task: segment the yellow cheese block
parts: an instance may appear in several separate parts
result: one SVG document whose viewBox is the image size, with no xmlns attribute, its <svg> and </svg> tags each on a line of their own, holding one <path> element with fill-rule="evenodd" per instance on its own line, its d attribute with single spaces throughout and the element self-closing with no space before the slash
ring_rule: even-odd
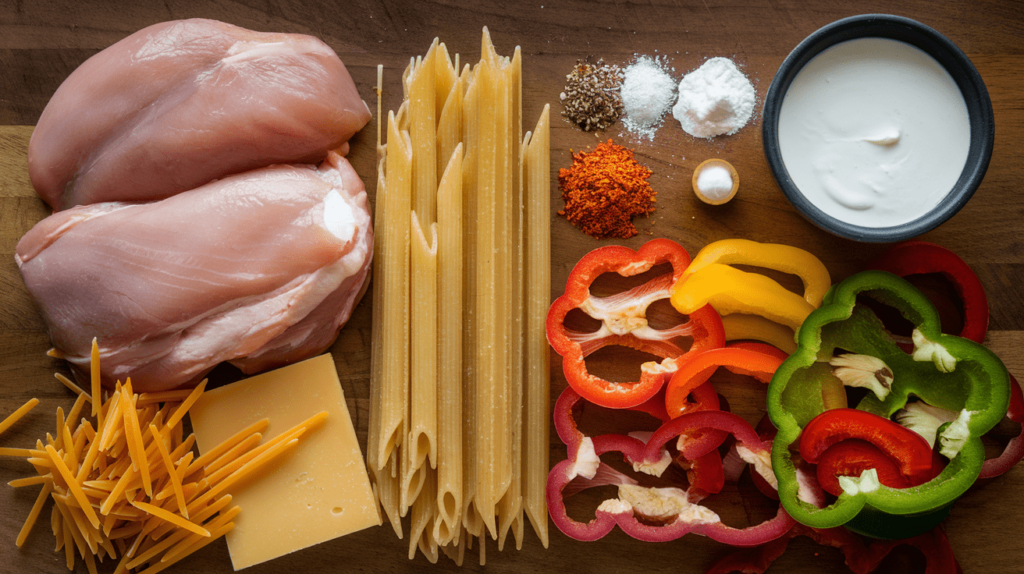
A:
<svg viewBox="0 0 1024 574">
<path fill-rule="evenodd" d="M 238 570 L 381 523 L 358 442 L 331 354 L 321 356 L 204 393 L 189 412 L 200 453 L 205 452 L 254 422 L 268 417 L 270 425 L 263 438 L 264 442 L 321 411 L 328 411 L 328 417 L 322 426 L 303 435 L 295 451 L 270 465 L 257 476 L 229 489 L 241 511 L 235 520 L 236 526 L 226 537 L 234 569 Z"/>
</svg>

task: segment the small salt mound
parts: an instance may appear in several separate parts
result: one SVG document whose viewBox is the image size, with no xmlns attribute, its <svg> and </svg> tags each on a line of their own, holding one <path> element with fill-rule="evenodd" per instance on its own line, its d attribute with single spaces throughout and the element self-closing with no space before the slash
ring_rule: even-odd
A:
<svg viewBox="0 0 1024 574">
<path fill-rule="evenodd" d="M 670 109 L 675 100 L 675 82 L 656 60 L 648 56 L 641 56 L 635 63 L 626 68 L 620 92 L 625 116 L 623 123 L 627 130 L 638 135 L 652 139 L 664 116 Z"/>
<path fill-rule="evenodd" d="M 733 183 L 732 178 L 729 172 L 726 168 L 719 166 L 711 166 L 702 170 L 698 176 L 697 184 L 700 191 L 707 198 L 714 201 L 721 201 L 727 198 L 732 191 Z"/>
</svg>

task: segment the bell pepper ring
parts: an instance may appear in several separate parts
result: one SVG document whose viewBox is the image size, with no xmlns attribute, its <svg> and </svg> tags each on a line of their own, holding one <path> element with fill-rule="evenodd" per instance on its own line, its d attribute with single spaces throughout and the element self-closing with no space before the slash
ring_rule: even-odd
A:
<svg viewBox="0 0 1024 574">
<path fill-rule="evenodd" d="M 550 516 L 557 527 L 565 534 L 578 540 L 596 540 L 606 535 L 617 525 L 628 535 L 644 541 L 670 541 L 690 533 L 705 535 L 717 541 L 737 546 L 756 546 L 785 535 L 795 523 L 781 507 L 776 516 L 754 526 L 738 529 L 724 525 L 716 514 L 704 507 L 690 501 L 688 493 L 679 489 L 646 489 L 630 485 L 620 488 L 620 498 L 604 501 L 595 512 L 595 518 L 586 524 L 575 521 L 568 516 L 563 497 L 565 487 L 577 477 L 578 462 L 571 458 L 555 465 L 548 477 L 547 498 Z M 737 415 L 721 411 L 700 411 L 687 414 L 662 425 L 646 442 L 627 436 L 603 435 L 593 438 L 593 449 L 598 457 L 609 452 L 620 452 L 625 460 L 633 462 L 652 462 L 662 457 L 667 443 L 685 433 L 703 429 L 714 429 L 733 434 L 759 472 L 764 472 L 771 442 L 761 441 L 752 427 Z M 666 516 L 643 515 L 645 497 L 657 499 L 659 507 L 671 500 L 677 513 Z M 659 524 L 651 524 L 652 518 Z"/>
<path fill-rule="evenodd" d="M 807 251 L 789 245 L 763 243 L 742 239 L 725 239 L 706 245 L 693 260 L 683 275 L 682 280 L 713 263 L 731 265 L 740 264 L 770 269 L 798 276 L 804 284 L 804 299 L 814 307 L 820 306 L 822 299 L 831 285 L 830 275 L 819 259 Z"/>
<path fill-rule="evenodd" d="M 774 347 L 763 343 L 742 342 L 730 344 L 727 348 L 705 350 L 690 354 L 680 360 L 678 369 L 665 389 L 666 409 L 670 417 L 675 418 L 687 412 L 716 409 L 719 403 L 717 394 L 708 380 L 717 368 L 724 367 L 735 373 L 753 376 L 762 382 L 767 383 L 775 369 L 788 356 Z M 720 444 L 725 438 L 720 431 L 699 431 L 687 436 L 687 441 L 678 447 L 682 450 L 696 450 L 703 441 Z M 753 473 L 752 477 L 755 484 L 766 496 L 777 499 L 776 493 L 759 474 Z M 721 460 L 715 452 L 717 465 L 721 467 Z M 726 477 L 723 470 L 723 482 Z"/>
<path fill-rule="evenodd" d="M 1008 419 L 1019 426 L 1021 430 L 1015 437 L 1011 438 L 1000 455 L 994 459 L 986 459 L 979 474 L 979 480 L 988 480 L 999 476 L 1007 472 L 1024 458 L 1024 393 L 1019 382 L 1011 374 L 1011 397 L 1007 414 Z"/>
<path fill-rule="evenodd" d="M 722 459 L 724 481 L 734 483 L 738 482 L 743 470 L 748 467 L 748 463 L 741 458 L 735 444 L 733 444 L 727 453 Z M 756 488 L 766 497 L 778 501 L 778 496 L 776 486 L 770 483 L 759 472 L 752 472 L 750 475 L 751 481 Z M 761 439 L 770 441 L 770 437 Z"/>
<path fill-rule="evenodd" d="M 920 484 L 938 474 L 933 471 L 933 450 L 926 440 L 919 434 L 879 415 L 854 409 L 829 409 L 816 417 L 805 426 L 799 440 L 799 450 L 801 458 L 815 465 L 826 452 L 851 438 L 868 443 L 883 454 L 896 468 L 909 486 Z M 818 471 L 819 482 L 825 490 L 837 494 L 829 490 L 822 481 L 822 473 Z M 881 482 L 889 487 L 903 487 L 896 484 Z"/>
<path fill-rule="evenodd" d="M 717 430 L 698 431 L 692 436 L 682 437 L 677 446 L 687 463 L 687 474 L 690 484 L 700 489 L 704 494 L 719 492 L 724 482 L 721 459 L 716 450 L 729 435 Z M 604 440 L 618 435 L 610 434 L 592 438 L 584 435 L 577 426 L 576 410 L 585 406 L 588 402 L 568 386 L 557 399 L 553 410 L 556 433 L 566 446 L 570 459 L 578 462 L 579 470 L 573 470 L 584 476 L 592 475 L 597 464 L 597 458 L 590 450 L 595 441 Z M 637 472 L 660 476 L 671 462 L 667 449 L 650 461 L 629 461 Z M 718 410 L 718 397 L 711 385 L 707 383 L 697 393 L 708 410 Z M 638 438 L 645 441 L 652 433 L 630 432 L 630 438 Z M 722 474 L 722 480 L 717 479 Z"/>
<path fill-rule="evenodd" d="M 590 402 L 610 408 L 628 408 L 643 404 L 656 394 L 675 370 L 675 361 L 688 352 L 705 348 L 722 347 L 725 341 L 720 316 L 709 306 L 693 309 L 686 322 L 663 330 L 650 328 L 646 315 L 647 308 L 654 302 L 669 297 L 669 289 L 682 274 L 690 262 L 689 254 L 678 244 L 668 239 L 655 239 L 645 244 L 637 251 L 621 246 L 605 246 L 590 252 L 578 262 L 568 277 L 565 293 L 554 301 L 549 310 L 546 325 L 547 338 L 553 349 L 562 356 L 564 373 L 568 383 Z M 642 364 L 640 381 L 621 383 L 608 381 L 588 372 L 585 359 L 597 350 L 612 345 L 628 347 L 660 357 L 660 362 L 652 361 Z M 639 275 L 662 263 L 671 263 L 672 272 L 624 292 L 606 297 L 594 297 L 590 291 L 591 284 L 603 273 L 615 272 L 624 277 Z M 602 322 L 597 332 L 590 333 L 572 330 L 565 325 L 566 315 L 575 308 Z M 689 349 L 684 349 L 673 341 L 680 337 L 687 337 L 693 340 Z"/>
<path fill-rule="evenodd" d="M 556 401 L 553 407 L 553 419 L 556 432 L 562 443 L 566 445 L 570 458 L 574 458 L 576 452 L 580 451 L 582 443 L 589 438 L 579 430 L 577 420 L 577 412 L 588 405 L 587 401 L 571 387 L 566 387 Z M 709 409 L 718 409 L 718 397 L 711 386 L 707 384 L 708 390 L 701 389 L 700 394 Z M 708 449 L 716 449 L 728 437 L 724 432 L 706 438 L 707 445 L 698 445 L 702 452 Z M 666 419 L 659 419 L 660 424 Z M 662 399 L 662 411 L 664 410 Z"/>
<path fill-rule="evenodd" d="M 834 286 L 824 299 L 821 307 L 810 314 L 798 332 L 798 349 L 777 370 L 768 389 L 768 411 L 778 430 L 772 449 L 773 468 L 779 480 L 779 495 L 783 505 L 797 521 L 817 529 L 845 525 L 867 535 L 885 537 L 886 523 L 900 525 L 902 535 L 927 532 L 945 516 L 951 504 L 977 480 L 985 457 L 981 437 L 997 424 L 1007 410 L 1010 394 L 1009 376 L 1004 365 L 988 348 L 967 339 L 942 333 L 938 314 L 926 297 L 905 280 L 883 271 L 864 271 Z M 930 405 L 958 413 L 956 420 L 939 428 L 939 441 L 949 462 L 936 477 L 909 489 L 894 489 L 864 476 L 849 479 L 849 487 L 832 503 L 820 509 L 799 500 L 792 451 L 808 422 L 806 405 L 819 404 L 805 397 L 821 390 L 814 382 L 838 349 L 851 354 L 877 358 L 891 371 L 892 379 L 884 399 L 869 391 L 855 408 L 889 418 L 906 404 L 911 395 Z M 898 347 L 871 310 L 856 302 L 860 294 L 895 308 L 914 325 L 915 349 L 909 355 Z"/>
<path fill-rule="evenodd" d="M 689 402 L 688 398 L 697 388 L 706 383 L 718 368 L 723 367 L 735 373 L 753 377 L 764 383 L 768 383 L 783 359 L 778 356 L 739 347 L 727 347 L 716 349 L 709 349 L 689 354 L 678 361 L 676 370 L 666 388 L 666 409 L 670 417 L 675 418 L 700 406 Z"/>
<path fill-rule="evenodd" d="M 735 337 L 757 337 L 778 345 L 785 345 L 786 328 L 795 331 L 809 312 L 819 306 L 831 283 L 830 275 L 824 265 L 812 254 L 799 248 L 777 244 L 768 244 L 740 239 L 728 239 L 715 242 L 702 249 L 672 288 L 672 305 L 683 314 L 709 303 L 722 315 L 742 314 L 759 316 L 779 324 L 780 328 L 769 328 L 762 323 L 731 321 Z M 746 272 L 731 266 L 738 264 L 760 267 L 796 275 L 801 279 L 805 290 L 802 297 L 786 289 L 776 281 L 762 274 Z"/>
<path fill-rule="evenodd" d="M 902 473 L 896 463 L 877 447 L 870 442 L 858 439 L 847 439 L 825 450 L 816 461 L 816 476 L 822 489 L 838 497 L 843 491 L 839 476 L 858 477 L 867 469 L 875 469 L 880 483 L 893 488 L 906 488 L 913 485 Z"/>
<path fill-rule="evenodd" d="M 691 502 L 698 502 L 711 494 L 721 492 L 727 479 L 723 465 L 723 460 L 717 449 L 708 452 L 704 455 L 689 461 L 685 456 L 680 456 L 672 462 L 686 471 L 688 484 L 687 497 Z M 630 432 L 629 436 L 640 440 L 646 443 L 654 433 L 645 431 L 643 432 Z M 690 437 L 681 437 L 676 446 L 682 443 L 681 451 L 689 450 L 686 445 Z M 651 465 L 637 464 L 633 467 L 639 471 L 643 471 Z M 739 461 L 745 466 L 745 461 Z M 723 439 L 728 435 L 723 434 Z"/>
<path fill-rule="evenodd" d="M 983 285 L 977 275 L 969 265 L 952 251 L 939 245 L 917 240 L 911 240 L 894 246 L 870 262 L 867 268 L 886 271 L 902 277 L 919 274 L 939 273 L 943 275 L 953 286 L 960 298 L 963 306 L 963 326 L 959 336 L 979 343 L 983 342 L 988 327 L 990 311 Z"/>
<path fill-rule="evenodd" d="M 799 295 L 788 290 L 773 279 L 764 275 L 743 271 L 725 264 L 711 263 L 699 271 L 681 279 L 672 286 L 670 302 L 680 313 L 688 314 L 709 304 L 724 317 L 735 313 L 759 315 L 795 331 L 814 307 Z"/>
</svg>

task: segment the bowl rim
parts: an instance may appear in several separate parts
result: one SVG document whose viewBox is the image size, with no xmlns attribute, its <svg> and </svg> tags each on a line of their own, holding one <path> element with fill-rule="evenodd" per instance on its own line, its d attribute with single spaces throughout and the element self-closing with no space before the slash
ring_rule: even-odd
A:
<svg viewBox="0 0 1024 574">
<path fill-rule="evenodd" d="M 820 28 L 802 40 L 786 57 L 774 76 L 765 98 L 762 115 L 762 136 L 765 154 L 771 172 L 789 201 L 807 219 L 817 226 L 836 235 L 859 241 L 882 243 L 899 241 L 920 235 L 933 229 L 953 216 L 966 204 L 980 185 L 989 165 L 994 144 L 994 118 L 990 96 L 983 80 L 971 61 L 957 45 L 939 32 L 913 19 L 889 14 L 864 14 L 840 19 Z M 793 80 L 806 63 L 824 50 L 844 41 L 869 37 L 880 37 L 900 41 L 916 47 L 933 57 L 954 79 L 968 108 L 971 140 L 964 169 L 948 195 L 933 209 L 919 218 L 899 225 L 887 227 L 865 227 L 845 222 L 827 214 L 809 201 L 795 185 L 782 159 L 778 138 L 779 115 L 786 92 Z"/>
</svg>

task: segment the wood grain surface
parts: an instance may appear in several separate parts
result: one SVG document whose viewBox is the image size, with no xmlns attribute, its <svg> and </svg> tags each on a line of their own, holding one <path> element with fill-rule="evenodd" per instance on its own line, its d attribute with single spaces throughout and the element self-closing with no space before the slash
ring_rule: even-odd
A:
<svg viewBox="0 0 1024 574">
<path fill-rule="evenodd" d="M 995 150 L 983 185 L 962 212 L 922 238 L 954 249 L 977 270 L 989 294 L 992 315 L 989 344 L 1018 376 L 1024 375 L 1024 245 L 1022 239 L 1024 160 L 1024 3 L 1016 1 L 883 1 L 713 0 L 572 2 L 533 0 L 529 3 L 459 0 L 417 2 L 397 0 L 166 0 L 162 2 L 0 0 L 0 419 L 34 395 L 43 403 L 0 440 L 1 446 L 26 446 L 52 428 L 55 408 L 72 404 L 71 394 L 52 377 L 67 367 L 45 355 L 50 342 L 12 259 L 17 240 L 49 211 L 29 185 L 25 155 L 30 129 L 63 79 L 88 57 L 142 27 L 164 20 L 194 17 L 214 18 L 257 30 L 306 33 L 320 37 L 340 54 L 366 101 L 373 102 L 377 64 L 385 65 L 385 109 L 396 109 L 401 97 L 400 76 L 410 57 L 424 53 L 435 35 L 466 62 L 479 58 L 480 28 L 488 25 L 500 54 L 521 45 L 524 57 L 524 126 L 532 126 L 546 102 L 557 115 L 564 78 L 578 58 L 593 57 L 624 65 L 640 54 L 665 56 L 677 79 L 713 56 L 732 57 L 753 82 L 762 100 L 782 59 L 805 36 L 831 21 L 854 14 L 884 12 L 915 18 L 948 36 L 970 56 L 987 84 L 997 119 Z M 622 243 L 635 248 L 654 236 L 678 240 L 693 254 L 710 241 L 734 237 L 796 245 L 820 256 L 837 281 L 856 271 L 885 246 L 860 244 L 832 236 L 808 224 L 788 203 L 770 176 L 762 149 L 759 115 L 735 136 L 695 141 L 670 117 L 652 141 L 635 141 L 617 125 L 603 134 L 586 134 L 557 118 L 552 129 L 552 181 L 570 162 L 569 154 L 608 138 L 635 148 L 638 160 L 652 168 L 658 209 L 650 218 L 637 220 L 640 235 Z M 702 572 L 731 548 L 693 535 L 664 545 L 637 542 L 616 531 L 598 543 L 576 543 L 552 528 L 550 549 L 544 550 L 530 531 L 522 551 L 488 549 L 486 568 L 477 566 L 475 553 L 468 554 L 465 569 L 498 572 Z M 956 505 L 944 526 L 965 573 L 1024 572 L 1024 466 L 969 492 Z M 433 566 L 422 557 L 407 561 L 407 544 L 384 525 L 249 569 L 251 573 L 342 571 L 364 572 L 443 571 L 456 569 L 445 557 Z M 0 486 L 0 572 L 66 572 L 46 523 L 40 524 L 20 551 L 13 543 L 38 489 Z M 371 297 L 367 295 L 332 348 L 352 414 L 365 449 L 368 401 Z M 555 184 L 551 187 L 553 297 L 558 295 L 573 264 L 589 250 L 612 242 L 592 240 L 555 214 L 563 206 Z M 689 187 L 693 167 L 712 156 L 730 160 L 741 174 L 738 197 L 726 206 L 712 207 L 698 201 Z M 841 553 L 798 538 L 772 572 L 844 572 Z M 173 568 L 174 572 L 207 574 L 232 571 L 225 544 L 218 542 Z M 375 123 L 352 141 L 351 161 L 373 193 Z M 742 381 L 726 381 L 724 393 L 745 416 L 757 418 L 764 391 Z M 720 509 L 738 525 L 763 513 L 764 502 L 733 500 Z M 920 567 L 920 556 L 911 550 L 885 563 L 884 572 L 908 572 Z M 32 472 L 24 460 L 0 459 L 0 480 L 4 483 Z M 557 356 L 552 356 L 552 398 L 566 386 Z M 552 465 L 566 454 L 552 432 Z M 216 369 L 218 382 L 239 378 L 231 368 Z"/>
</svg>

